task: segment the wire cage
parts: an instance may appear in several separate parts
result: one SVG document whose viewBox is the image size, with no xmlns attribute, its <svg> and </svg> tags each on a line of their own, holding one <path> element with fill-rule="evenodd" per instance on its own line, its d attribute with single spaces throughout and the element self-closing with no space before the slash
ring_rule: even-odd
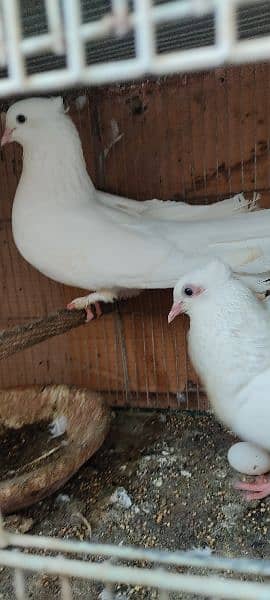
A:
<svg viewBox="0 0 270 600">
<path fill-rule="evenodd" d="M 261 195 L 262 206 L 269 207 L 270 105 L 270 67 L 267 61 L 270 56 L 270 0 L 183 0 L 167 2 L 162 0 L 80 0 L 2 0 L 0 4 L 0 95 L 4 109 L 12 96 L 61 92 L 79 131 L 89 172 L 99 189 L 140 200 L 152 198 L 182 200 L 192 203 L 211 203 L 242 192 L 251 200 L 255 192 Z M 92 336 L 83 328 L 54 339 L 0 363 L 1 387 L 61 381 L 102 391 L 112 406 L 161 407 L 206 410 L 207 400 L 187 356 L 185 341 L 187 323 L 184 319 L 167 332 L 166 323 L 169 293 L 147 293 L 118 307 L 113 315 L 92 324 Z M 270 563 L 264 560 L 218 558 L 198 552 L 169 552 L 74 542 L 59 539 L 9 533 L 2 524 L 0 534 L 0 567 L 11 571 L 16 599 L 28 599 L 28 577 L 45 573 L 58 579 L 60 597 L 66 600 L 77 597 L 74 582 L 78 577 L 88 582 L 92 599 L 158 598 L 162 600 L 187 597 L 261 600 L 270 598 Z M 0 157 L 1 190 L 5 202 L 0 204 L 0 277 L 5 291 L 2 305 L 1 328 L 39 317 L 41 308 L 46 312 L 65 304 L 75 292 L 46 279 L 20 259 L 12 242 L 10 211 L 21 168 L 21 154 L 19 148 L 9 147 Z"/>
<path fill-rule="evenodd" d="M 57 91 L 63 94 L 80 134 L 89 172 L 97 188 L 139 200 L 154 198 L 183 200 L 192 203 L 210 203 L 241 192 L 252 198 L 255 191 L 261 193 L 263 207 L 268 205 L 269 171 L 267 167 L 269 154 L 269 65 L 254 61 L 268 58 L 270 29 L 270 6 L 268 1 L 214 0 L 116 2 L 67 0 L 63 2 L 10 0 L 1 3 L 2 45 L 2 66 L 0 88 L 4 108 L 8 103 L 7 95 Z M 158 295 L 149 293 L 127 303 L 105 322 L 93 324 L 93 339 L 84 332 L 72 332 L 66 336 L 64 354 L 61 340 L 50 341 L 37 349 L 39 374 L 34 370 L 33 350 L 0 364 L 2 386 L 60 381 L 91 387 L 107 394 L 111 404 L 206 409 L 206 399 L 188 359 L 185 345 L 186 321 L 168 331 L 166 324 L 166 313 L 170 300 L 167 292 Z M 19 259 L 11 241 L 10 210 L 21 167 L 21 156 L 18 148 L 11 147 L 1 154 L 0 168 L 2 192 L 5 201 L 0 208 L 2 246 L 1 277 L 5 287 L 3 314 L 8 316 L 9 326 L 40 314 L 40 305 L 48 311 L 65 304 L 72 292 L 42 278 Z M 149 78 L 137 83 L 134 78 L 144 75 L 159 75 L 174 72 L 180 74 L 161 79 Z M 252 60 L 252 64 L 229 67 L 225 63 L 242 63 Z M 219 65 L 218 69 L 192 73 L 190 71 L 210 68 Z M 69 89 L 89 84 L 91 88 Z M 110 85 L 120 79 L 121 85 Z"/>
<path fill-rule="evenodd" d="M 101 588 L 99 595 L 100 600 L 113 600 L 117 598 L 126 598 L 125 592 L 117 592 L 117 588 L 138 592 L 132 598 L 157 598 L 164 600 L 171 598 L 180 598 L 177 592 L 184 592 L 186 598 L 195 596 L 201 598 L 241 600 L 269 600 L 269 584 L 256 582 L 253 577 L 270 577 L 270 562 L 257 560 L 216 558 L 199 551 L 173 553 L 132 548 L 68 541 L 58 539 L 8 533 L 2 526 L 0 540 L 0 564 L 11 569 L 13 573 L 14 592 L 16 600 L 28 600 L 26 574 L 46 574 L 59 577 L 60 597 L 64 600 L 76 598 L 72 590 L 74 578 L 84 579 L 90 583 L 98 584 L 91 588 L 91 596 Z M 27 549 L 46 552 L 47 556 L 39 556 L 32 553 L 22 554 Z M 234 579 L 226 579 L 219 575 L 219 571 L 229 573 Z M 214 571 L 211 575 L 197 574 L 207 570 Z M 236 578 L 241 573 L 248 581 L 242 581 Z M 144 596 L 147 591 L 151 595 Z"/>
<path fill-rule="evenodd" d="M 113 0 L 111 7 L 107 1 L 90 3 L 76 0 L 47 0 L 43 2 L 19 2 L 15 0 L 1 0 L 1 35 L 0 60 L 3 68 L 0 87 L 0 96 L 49 90 L 79 85 L 93 85 L 133 79 L 147 75 L 162 75 L 214 67 L 228 63 L 238 63 L 268 59 L 270 54 L 269 47 L 270 37 L 263 16 L 264 11 L 269 16 L 269 3 L 256 0 L 183 0 L 170 2 L 145 0 Z M 260 17 L 256 18 L 256 11 L 260 11 Z"/>
</svg>

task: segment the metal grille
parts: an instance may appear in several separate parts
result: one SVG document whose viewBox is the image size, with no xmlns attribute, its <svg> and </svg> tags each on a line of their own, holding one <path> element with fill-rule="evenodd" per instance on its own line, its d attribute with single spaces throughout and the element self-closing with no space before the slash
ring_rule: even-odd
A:
<svg viewBox="0 0 270 600">
<path fill-rule="evenodd" d="M 218 65 L 268 59 L 270 55 L 270 11 L 269 2 L 257 0 L 181 0 L 168 2 L 160 0 L 111 0 L 96 0 L 92 2 L 84 0 L 40 0 L 36 2 L 21 0 L 2 0 L 0 6 L 0 61 L 2 68 L 0 76 L 0 95 L 44 91 L 79 85 L 100 84 L 122 80 L 128 80 L 152 74 L 156 75 L 210 68 Z"/>
<path fill-rule="evenodd" d="M 99 599 L 114 600 L 115 587 L 121 584 L 130 588 L 135 587 L 140 589 L 138 598 L 144 589 L 159 593 L 153 597 L 165 600 L 178 597 L 175 593 L 182 592 L 191 597 L 219 599 L 252 600 L 270 600 L 270 583 L 266 583 L 236 579 L 235 575 L 242 574 L 245 579 L 270 577 L 270 561 L 263 560 L 218 558 L 198 551 L 174 553 L 97 544 L 68 541 L 53 538 L 7 533 L 1 523 L 0 538 L 0 566 L 11 568 L 13 572 L 15 597 L 19 600 L 28 600 L 24 574 L 29 573 L 36 574 L 45 573 L 51 576 L 58 576 L 62 600 L 74 599 L 71 578 L 78 578 L 102 584 L 104 590 L 99 595 Z M 234 579 L 229 579 L 215 575 L 216 571 L 229 572 Z M 40 556 L 29 552 L 29 547 L 33 550 L 46 552 L 50 555 Z M 196 574 L 197 569 L 208 571 L 207 575 Z M 210 576 L 209 571 L 214 571 Z M 71 553 L 72 559 L 68 558 Z"/>
</svg>

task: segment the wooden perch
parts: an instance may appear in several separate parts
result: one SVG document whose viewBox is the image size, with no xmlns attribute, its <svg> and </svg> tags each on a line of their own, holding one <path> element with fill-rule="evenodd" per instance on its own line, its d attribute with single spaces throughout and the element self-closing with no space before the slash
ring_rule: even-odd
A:
<svg viewBox="0 0 270 600">
<path fill-rule="evenodd" d="M 17 326 L 7 330 L 0 332 L 0 360 L 8 357 L 17 352 L 25 349 L 41 342 L 49 338 L 66 332 L 85 323 L 86 315 L 84 310 L 76 311 L 71 311 L 63 309 L 40 319 L 33 321 L 21 326 Z M 112 312 L 116 307 L 116 305 L 110 304 L 100 304 L 102 311 L 102 315 Z"/>
</svg>

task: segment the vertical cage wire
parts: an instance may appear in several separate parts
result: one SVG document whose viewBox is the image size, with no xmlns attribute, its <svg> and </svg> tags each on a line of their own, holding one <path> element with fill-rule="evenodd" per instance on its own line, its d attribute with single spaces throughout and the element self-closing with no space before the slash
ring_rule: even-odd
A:
<svg viewBox="0 0 270 600">
<path fill-rule="evenodd" d="M 163 590 L 159 592 L 159 600 L 169 600 L 169 596 L 168 592 L 167 592 Z"/>
<path fill-rule="evenodd" d="M 68 67 L 75 81 L 85 66 L 85 57 L 80 33 L 81 19 L 81 8 L 80 3 L 76 0 L 65 0 L 63 4 L 65 23 L 65 31 L 67 47 L 66 51 Z"/>
<path fill-rule="evenodd" d="M 218 0 L 216 7 L 215 20 L 216 18 L 216 42 L 222 52 L 224 52 L 224 58 L 231 55 L 233 51 L 233 48 L 236 42 L 236 3 L 232 0 L 226 0 L 226 3 L 222 0 Z"/>
<path fill-rule="evenodd" d="M 72 600 L 73 598 L 72 589 L 71 584 L 68 578 L 69 577 L 64 577 L 62 576 L 59 578 L 60 582 L 61 596 L 61 600 Z"/>
<path fill-rule="evenodd" d="M 127 33 L 130 27 L 129 19 L 128 0 L 111 0 L 112 8 L 112 12 L 114 20 L 114 30 L 116 34 L 121 37 Z"/>
<path fill-rule="evenodd" d="M 27 597 L 25 587 L 25 581 L 24 574 L 23 570 L 19 568 L 15 568 L 14 571 L 14 589 L 16 600 L 27 600 Z"/>
<path fill-rule="evenodd" d="M 5 41 L 4 29 L 3 14 L 3 6 L 4 5 L 0 4 L 0 66 L 3 67 L 5 66 L 6 60 Z"/>
<path fill-rule="evenodd" d="M 45 4 L 48 26 L 51 37 L 52 48 L 56 55 L 63 54 L 65 50 L 64 39 L 64 34 L 62 25 L 62 21 L 59 0 L 45 0 Z"/>
<path fill-rule="evenodd" d="M 257 106 L 256 99 L 257 77 L 257 69 L 255 64 L 254 67 L 253 75 L 254 79 L 254 84 L 253 88 L 254 94 L 254 110 L 253 108 L 254 116 L 254 128 L 253 126 L 254 132 L 254 188 L 256 191 L 257 187 L 257 162 L 258 158 L 257 155 L 258 145 L 257 124 Z"/>
<path fill-rule="evenodd" d="M 5 23 L 5 33 L 6 51 L 9 77 L 15 81 L 19 85 L 23 87 L 24 85 L 25 72 L 24 59 L 20 48 L 21 36 L 21 27 L 19 10 L 17 0 L 2 0 L 2 7 L 4 11 Z"/>
<path fill-rule="evenodd" d="M 135 37 L 136 39 L 136 53 L 142 67 L 145 72 L 151 72 L 151 65 L 155 50 L 155 40 L 154 27 L 151 14 L 152 0 L 134 0 L 134 5 L 136 12 Z"/>
</svg>

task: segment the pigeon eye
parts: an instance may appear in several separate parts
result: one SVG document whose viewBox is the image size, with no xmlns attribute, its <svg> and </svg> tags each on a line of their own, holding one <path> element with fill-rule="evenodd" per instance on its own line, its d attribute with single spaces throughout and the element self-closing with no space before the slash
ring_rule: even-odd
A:
<svg viewBox="0 0 270 600">
<path fill-rule="evenodd" d="M 193 291 L 190 287 L 186 287 L 184 290 L 184 292 L 187 296 L 191 296 L 193 295 Z"/>
<path fill-rule="evenodd" d="M 26 117 L 22 114 L 20 114 L 16 116 L 16 121 L 19 123 L 25 123 L 26 119 Z"/>
</svg>

